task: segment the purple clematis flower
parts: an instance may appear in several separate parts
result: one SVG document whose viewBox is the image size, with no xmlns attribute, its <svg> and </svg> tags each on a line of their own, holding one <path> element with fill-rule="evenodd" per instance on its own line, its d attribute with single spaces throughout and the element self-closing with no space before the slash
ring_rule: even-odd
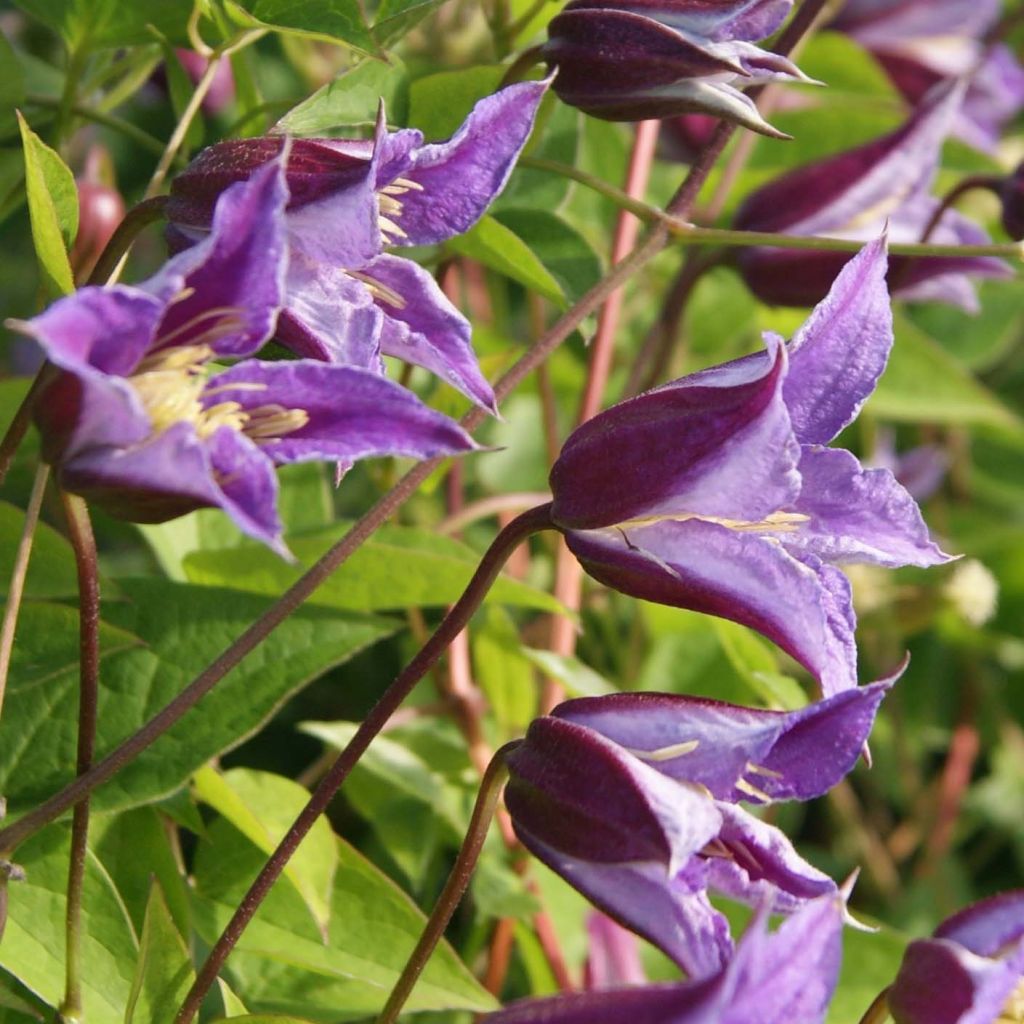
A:
<svg viewBox="0 0 1024 1024">
<path fill-rule="evenodd" d="M 865 562 L 886 566 L 938 564 L 948 559 L 930 539 L 916 503 L 887 469 L 864 470 L 849 451 L 823 447 L 853 420 L 883 372 L 893 340 L 884 241 L 872 242 L 845 267 L 828 295 L 788 345 L 769 334 L 766 351 L 695 373 L 606 410 L 571 434 L 551 472 L 552 520 L 588 573 L 609 586 L 640 598 L 728 618 L 760 631 L 807 668 L 829 695 L 857 685 L 854 620 L 849 584 L 834 563 Z"/>
<path fill-rule="evenodd" d="M 36 340 L 52 363 L 62 371 L 35 405 L 45 458 L 55 466 L 62 487 L 86 497 L 115 516 L 138 522 L 159 522 L 201 507 L 222 507 L 244 532 L 284 552 L 277 510 L 275 464 L 320 459 L 344 463 L 388 453 L 423 458 L 471 450 L 475 443 L 453 422 L 423 405 L 411 392 L 364 370 L 307 360 L 269 363 L 250 358 L 272 334 L 283 297 L 287 257 L 284 210 L 288 195 L 280 161 L 273 161 L 224 193 L 217 203 L 211 231 L 203 242 L 173 258 L 155 277 L 139 286 L 87 287 L 59 301 L 35 319 L 17 326 Z M 241 360 L 228 369 L 207 374 L 212 362 L 222 359 Z"/>
<path fill-rule="evenodd" d="M 689 112 L 706 113 L 735 122 L 762 134 L 786 138 L 762 118 L 754 103 L 737 88 L 775 80 L 809 81 L 788 59 L 756 47 L 753 42 L 774 33 L 789 12 L 793 0 L 724 0 L 712 4 L 705 0 L 571 0 L 551 22 L 543 53 L 550 66 L 558 70 L 553 87 L 563 101 L 594 116 L 614 121 L 670 117 Z"/>
<path fill-rule="evenodd" d="M 836 893 L 836 883 L 801 858 L 782 832 L 739 807 L 738 801 L 808 800 L 828 790 L 850 771 L 864 747 L 879 704 L 894 680 L 884 680 L 787 713 L 751 709 L 725 703 L 673 695 L 631 693 L 569 701 L 532 723 L 524 741 L 509 754 L 506 801 L 517 835 L 532 852 L 613 918 L 653 942 L 694 978 L 708 977 L 724 967 L 734 952 L 727 920 L 707 899 L 710 888 L 747 903 L 788 914 L 818 896 Z"/>
<path fill-rule="evenodd" d="M 529 133 L 547 82 L 524 82 L 479 101 L 455 136 L 441 144 L 424 144 L 421 131 L 407 129 L 388 133 L 381 111 L 374 140 L 293 139 L 287 169 L 290 198 L 285 219 L 291 258 L 277 339 L 302 356 L 382 372 L 381 354 L 392 355 L 434 371 L 481 406 L 495 412 L 493 391 L 481 372 L 471 347 L 469 322 L 449 301 L 430 274 L 414 262 L 384 251 L 386 247 L 435 244 L 468 230 L 503 189 Z M 216 198 L 228 184 L 244 179 L 280 152 L 285 140 L 270 136 L 221 142 L 203 151 L 173 182 L 167 211 L 173 245 L 180 247 L 204 237 Z"/>
<path fill-rule="evenodd" d="M 523 1000 L 485 1018 L 488 1024 L 753 1024 L 821 1024 L 836 985 L 842 952 L 841 943 L 844 907 L 842 896 L 828 895 L 810 902 L 781 924 L 774 933 L 768 933 L 765 913 L 754 917 L 731 960 L 716 973 L 701 980 L 560 995 L 551 998 Z"/>
<path fill-rule="evenodd" d="M 1007 46 L 1000 44 L 987 49 L 981 38 L 1001 15 L 1001 0 L 846 0 L 830 27 L 843 31 L 862 44 L 881 64 L 899 91 L 915 107 L 932 87 L 944 80 L 968 76 L 971 81 L 951 131 L 970 145 L 989 151 L 995 148 L 1004 125 L 1024 106 L 1024 71 Z"/>
<path fill-rule="evenodd" d="M 901 128 L 872 142 L 788 172 L 750 195 L 737 213 L 735 225 L 739 229 L 862 240 L 877 237 L 886 227 L 891 241 L 903 243 L 920 242 L 940 204 L 929 192 L 938 167 L 942 143 L 962 98 L 962 85 L 955 84 L 933 91 Z M 812 305 L 823 297 L 848 256 L 841 253 L 753 248 L 742 251 L 738 263 L 745 282 L 760 299 L 771 304 L 799 306 Z M 906 299 L 946 301 L 972 312 L 978 306 L 968 275 L 987 277 L 1013 276 L 1004 262 L 990 257 L 894 257 L 891 262 L 891 287 Z M 985 244 L 991 241 L 985 232 L 955 210 L 947 210 L 929 233 L 929 241 L 946 245 Z"/>
<path fill-rule="evenodd" d="M 1024 890 L 1016 890 L 977 902 L 943 922 L 931 938 L 913 941 L 906 949 L 901 967 L 887 999 L 895 1024 L 991 1024 L 1024 1020 Z"/>
</svg>

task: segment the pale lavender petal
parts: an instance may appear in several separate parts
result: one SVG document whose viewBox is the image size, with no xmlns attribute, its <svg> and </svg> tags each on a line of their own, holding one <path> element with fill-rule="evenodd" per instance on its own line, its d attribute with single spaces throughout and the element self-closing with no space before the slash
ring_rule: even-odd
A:
<svg viewBox="0 0 1024 1024">
<path fill-rule="evenodd" d="M 935 937 L 954 941 L 981 956 L 995 957 L 1024 938 L 1024 889 L 1017 889 L 978 901 L 945 920 L 935 931 Z"/>
<path fill-rule="evenodd" d="M 283 528 L 277 509 L 278 483 L 272 462 L 251 440 L 229 427 L 221 427 L 207 441 L 213 475 L 220 493 L 219 504 L 243 532 L 267 544 L 284 558 L 289 556 L 281 538 Z"/>
<path fill-rule="evenodd" d="M 378 305 L 383 313 L 381 348 L 384 354 L 394 356 L 432 371 L 492 414 L 497 412 L 493 390 L 482 374 L 471 343 L 470 323 L 448 299 L 431 274 L 412 261 L 384 254 L 371 261 L 361 271 L 369 280 L 383 285 L 401 299 L 401 305 L 378 294 Z"/>
<path fill-rule="evenodd" d="M 711 522 L 694 519 L 682 522 L 666 522 L 626 530 L 568 531 L 566 541 L 588 573 L 612 588 L 643 599 L 717 615 L 756 629 L 805 666 L 820 682 L 825 696 L 856 686 L 856 649 L 853 637 L 854 620 L 848 584 L 841 573 L 809 554 L 795 559 L 773 538 L 740 531 Z"/>
<path fill-rule="evenodd" d="M 972 80 L 955 128 L 956 135 L 980 149 L 991 151 L 997 146 L 1002 129 L 1024 106 L 1024 69 L 1007 45 L 1000 44 L 993 47 Z"/>
<path fill-rule="evenodd" d="M 402 195 L 403 210 L 397 222 L 405 233 L 402 244 L 411 245 L 433 244 L 465 232 L 477 221 L 496 196 L 503 190 L 517 158 L 531 131 L 538 106 L 548 86 L 547 82 L 530 81 L 512 85 L 478 102 L 456 134 L 446 142 L 424 146 L 411 152 L 412 164 L 398 176 L 416 182 L 422 190 L 412 190 Z"/>
<path fill-rule="evenodd" d="M 848 32 L 867 46 L 891 44 L 896 39 L 917 39 L 921 37 L 968 36 L 981 34 L 998 16 L 1001 0 L 871 0 L 846 0 L 831 26 Z"/>
<path fill-rule="evenodd" d="M 241 363 L 213 378 L 202 400 L 206 406 L 235 401 L 251 415 L 269 406 L 287 410 L 301 410 L 309 416 L 306 424 L 275 437 L 255 436 L 265 457 L 277 463 L 312 460 L 339 460 L 346 463 L 369 457 L 396 455 L 422 459 L 474 450 L 476 444 L 454 421 L 424 405 L 412 392 L 369 371 L 308 360 L 266 363 L 254 360 Z"/>
<path fill-rule="evenodd" d="M 647 979 L 640 956 L 639 945 L 634 933 L 624 928 L 611 918 L 599 911 L 592 911 L 587 915 L 586 924 L 588 943 L 587 959 L 585 965 L 585 987 L 589 989 L 607 989 L 619 986 L 644 984 Z"/>
<path fill-rule="evenodd" d="M 354 278 L 340 267 L 315 263 L 301 256 L 294 256 L 290 262 L 286 282 L 286 305 L 278 322 L 277 339 L 299 356 L 383 372 L 380 348 L 380 335 L 384 317 L 365 283 Z"/>
<path fill-rule="evenodd" d="M 809 800 L 829 790 L 853 768 L 868 738 L 878 707 L 895 680 L 891 679 L 852 689 L 792 712 L 760 710 L 707 699 L 660 693 L 625 693 L 571 700 L 556 707 L 551 715 L 597 731 L 667 776 L 705 786 L 718 799 L 760 801 L 755 790 L 772 800 Z"/>
<path fill-rule="evenodd" d="M 616 9 L 643 15 L 692 35 L 702 36 L 710 40 L 758 40 L 770 35 L 780 26 L 792 7 L 792 0 L 717 0 L 711 3 L 701 2 L 674 3 L 669 0 L 612 0 L 573 0 L 566 7 L 571 10 L 595 9 L 599 10 Z"/>
<path fill-rule="evenodd" d="M 834 881 L 802 858 L 782 831 L 764 822 L 737 806 L 724 802 L 717 802 L 724 822 L 717 843 L 723 848 L 723 856 L 708 856 L 708 885 L 726 895 L 755 907 L 764 906 L 777 913 L 790 913 L 812 900 L 822 896 L 836 894 L 838 889 Z"/>
<path fill-rule="evenodd" d="M 797 450 L 783 396 L 785 347 L 772 341 L 773 352 L 700 372 L 620 404 L 589 420 L 569 437 L 549 477 L 554 498 L 552 517 L 561 528 L 590 529 L 651 517 L 690 514 L 757 521 L 794 501 L 798 492 Z"/>
<path fill-rule="evenodd" d="M 211 234 L 194 248 L 170 260 L 165 273 L 172 273 L 177 261 L 189 269 L 184 275 L 184 290 L 169 306 L 160 327 L 156 348 L 206 343 L 220 356 L 243 357 L 255 353 L 272 334 L 283 298 L 286 263 L 284 210 L 288 195 L 281 160 L 274 160 L 256 170 L 248 180 L 230 186 L 217 201 Z"/>
<path fill-rule="evenodd" d="M 943 563 L 950 560 L 931 539 L 916 502 L 888 469 L 862 469 L 857 459 L 847 450 L 809 447 L 803 450 L 800 465 L 803 487 L 795 509 L 811 518 L 796 530 L 779 537 L 787 549 L 811 552 L 829 563 L 864 562 L 891 567 L 912 565 L 924 567 Z"/>
<path fill-rule="evenodd" d="M 789 346 L 790 367 L 782 390 L 797 439 L 804 444 L 826 444 L 855 418 L 867 397 L 873 392 L 886 365 L 893 341 L 892 314 L 885 279 L 887 266 L 885 238 L 867 244 L 842 270 L 824 300 L 816 306 Z"/>
</svg>

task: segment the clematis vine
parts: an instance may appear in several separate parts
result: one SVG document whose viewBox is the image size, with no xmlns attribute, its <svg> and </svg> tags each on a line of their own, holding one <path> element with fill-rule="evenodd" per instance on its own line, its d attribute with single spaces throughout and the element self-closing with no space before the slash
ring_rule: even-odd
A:
<svg viewBox="0 0 1024 1024">
<path fill-rule="evenodd" d="M 846 0 L 830 27 L 843 31 L 862 44 L 883 67 L 895 86 L 913 107 L 918 104 L 933 85 L 952 78 L 967 77 L 970 82 L 951 130 L 969 144 L 986 151 L 995 149 L 1003 126 L 1024 106 L 1024 69 L 1005 44 L 986 46 L 982 37 L 1000 17 L 1002 4 L 995 0 Z"/>
<path fill-rule="evenodd" d="M 608 586 L 640 598 L 724 617 L 760 631 L 808 669 L 828 696 L 857 685 L 854 619 L 849 583 L 835 563 L 864 562 L 885 566 L 931 566 L 948 559 L 931 540 L 915 501 L 887 469 L 864 470 L 849 451 L 823 447 L 854 419 L 883 372 L 893 340 L 884 241 L 875 241 L 853 258 L 788 346 L 778 336 L 766 335 L 766 351 L 695 373 L 606 410 L 571 434 L 551 472 L 552 519 L 588 573 Z"/>
<path fill-rule="evenodd" d="M 938 168 L 942 144 L 962 100 L 963 86 L 955 83 L 932 91 L 900 129 L 866 144 L 790 171 L 751 194 L 739 209 L 734 226 L 746 230 L 867 240 L 887 229 L 891 242 L 918 243 L 928 231 L 930 242 L 949 245 L 988 244 L 988 234 L 959 212 L 949 209 L 931 226 L 940 202 L 929 193 Z M 794 306 L 812 305 L 823 297 L 848 256 L 840 253 L 752 248 L 739 255 L 739 268 L 748 287 L 766 303 Z M 1007 277 L 1013 274 L 1003 261 L 989 257 L 894 257 L 891 278 L 893 292 L 907 299 L 945 301 L 973 312 L 978 306 L 970 277 Z"/>
<path fill-rule="evenodd" d="M 712 5 L 701 0 L 571 0 L 551 22 L 543 53 L 550 66 L 558 69 L 553 88 L 563 101 L 599 118 L 627 121 L 671 117 L 692 111 L 727 119 L 766 135 L 786 138 L 761 117 L 755 104 L 739 88 L 776 80 L 809 81 L 791 61 L 753 45 L 778 29 L 792 7 L 792 0 L 727 0 Z"/>
<path fill-rule="evenodd" d="M 522 843 L 611 917 L 656 944 L 693 979 L 706 978 L 723 969 L 734 953 L 727 920 L 708 900 L 709 888 L 749 904 L 789 914 L 817 897 L 837 893 L 834 881 L 802 859 L 782 832 L 739 807 L 739 801 L 807 800 L 826 792 L 852 769 L 870 732 L 878 707 L 893 679 L 849 691 L 790 713 L 757 710 L 715 701 L 655 693 L 631 693 L 569 701 L 532 723 L 524 741 L 508 755 L 507 807 Z"/>
<path fill-rule="evenodd" d="M 944 921 L 930 938 L 913 941 L 906 949 L 901 967 L 887 999 L 895 1024 L 1010 1024 L 1024 1020 L 1024 890 L 1015 890 L 977 902 Z"/>
<path fill-rule="evenodd" d="M 549 998 L 523 1000 L 485 1018 L 488 1024 L 710 1024 L 822 1024 L 836 985 L 842 953 L 843 897 L 831 894 L 809 902 L 770 934 L 764 913 L 755 916 L 729 962 L 707 979 L 561 995 Z"/>
<path fill-rule="evenodd" d="M 437 244 L 469 229 L 503 189 L 529 134 L 547 82 L 527 82 L 513 85 L 478 102 L 454 137 L 443 143 L 426 145 L 419 130 L 387 131 L 382 109 L 373 140 L 293 139 L 286 171 L 290 195 L 285 221 L 290 257 L 277 339 L 302 356 L 383 373 L 382 354 L 395 356 L 433 371 L 484 408 L 495 412 L 493 389 L 482 375 L 472 348 L 469 322 L 450 302 L 430 274 L 413 261 L 385 252 L 386 248 Z M 281 136 L 223 141 L 203 151 L 173 182 L 167 212 L 172 246 L 180 248 L 202 238 L 209 226 L 214 203 L 225 186 L 246 178 L 277 155 L 286 143 Z"/>
<path fill-rule="evenodd" d="M 15 325 L 35 340 L 60 373 L 35 404 L 45 459 L 55 467 L 62 488 L 84 496 L 116 517 L 138 522 L 159 522 L 204 506 L 222 508 L 244 532 L 283 553 L 274 465 L 316 459 L 350 463 L 358 459 L 388 454 L 423 458 L 472 450 L 474 442 L 453 422 L 423 405 L 411 392 L 366 370 L 308 360 L 265 362 L 251 358 L 272 334 L 284 295 L 287 255 L 284 211 L 288 197 L 281 160 L 273 160 L 244 182 L 227 189 L 216 204 L 211 230 L 203 242 L 171 259 L 156 276 L 138 286 L 88 287 L 62 299 L 32 321 Z M 210 372 L 221 359 L 240 360 L 229 368 Z"/>
</svg>

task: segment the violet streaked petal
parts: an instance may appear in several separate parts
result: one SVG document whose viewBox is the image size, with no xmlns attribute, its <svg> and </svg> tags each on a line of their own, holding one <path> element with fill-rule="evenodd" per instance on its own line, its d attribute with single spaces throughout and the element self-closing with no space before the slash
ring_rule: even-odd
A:
<svg viewBox="0 0 1024 1024">
<path fill-rule="evenodd" d="M 518 836 L 529 850 L 608 915 L 651 942 L 677 963 L 693 979 L 705 978 L 721 970 L 728 962 L 734 950 L 727 919 L 711 905 L 706 894 L 707 870 L 705 860 L 695 858 L 682 870 L 670 877 L 664 864 L 657 861 L 631 860 L 618 863 L 599 863 L 571 856 L 544 842 L 521 825 L 513 812 L 513 822 Z"/>
<path fill-rule="evenodd" d="M 531 132 L 537 109 L 549 82 L 530 81 L 512 85 L 479 101 L 454 136 L 446 142 L 426 145 L 411 152 L 412 165 L 401 171 L 400 177 L 417 183 L 423 189 L 406 192 L 401 197 L 403 208 L 398 222 L 406 237 L 401 240 L 404 245 L 432 244 L 465 232 L 477 221 L 496 196 L 503 190 L 517 158 Z"/>
<path fill-rule="evenodd" d="M 1002 128 L 1024 105 L 1024 69 L 1012 52 L 1004 43 L 991 48 L 977 73 L 973 77 L 954 129 L 956 135 L 975 147 L 990 152 L 996 148 Z"/>
<path fill-rule="evenodd" d="M 790 913 L 818 897 L 839 893 L 835 881 L 802 858 L 782 831 L 763 822 L 737 805 L 719 801 L 717 805 L 724 821 L 717 841 L 729 851 L 729 856 L 712 856 L 708 858 L 708 885 L 730 897 L 754 907 L 765 906 L 774 912 Z"/>
<path fill-rule="evenodd" d="M 202 400 L 207 406 L 234 401 L 252 416 L 262 409 L 300 410 L 308 416 L 304 424 L 271 437 L 252 433 L 255 421 L 245 427 L 257 440 L 264 455 L 277 464 L 311 460 L 339 460 L 347 464 L 363 458 L 392 455 L 423 459 L 473 450 L 477 445 L 454 421 L 424 405 L 412 392 L 369 371 L 308 360 L 268 363 L 254 360 L 241 363 L 213 378 Z"/>
<path fill-rule="evenodd" d="M 925 567 L 944 563 L 950 560 L 931 539 L 916 502 L 888 469 L 862 469 L 857 459 L 847 450 L 808 447 L 803 450 L 800 465 L 803 487 L 795 509 L 811 518 L 796 530 L 781 537 L 782 544 L 791 550 L 808 551 L 829 562 L 863 562 L 891 567 L 910 565 Z"/>
<path fill-rule="evenodd" d="M 1024 975 L 1024 941 L 1007 959 L 995 960 L 975 954 L 953 940 L 932 938 L 913 941 L 905 951 L 903 960 L 888 997 L 890 1011 L 897 1024 L 994 1024 Z"/>
<path fill-rule="evenodd" d="M 286 305 L 278 321 L 277 339 L 301 357 L 363 368 L 383 373 L 380 349 L 380 334 L 384 317 L 367 286 L 338 267 L 315 263 L 301 256 L 291 258 L 286 281 Z"/>
<path fill-rule="evenodd" d="M 792 0 L 695 0 L 681 3 L 665 0 L 571 0 L 565 9 L 573 11 L 591 9 L 625 11 L 649 17 L 683 32 L 713 40 L 756 40 L 765 38 L 776 30 L 792 8 Z"/>
<path fill-rule="evenodd" d="M 760 631 L 803 665 L 820 681 L 825 696 L 856 686 L 856 649 L 853 637 L 853 615 L 849 589 L 841 573 L 810 555 L 794 558 L 772 539 L 696 519 L 683 522 L 667 522 L 621 531 L 571 531 L 566 534 L 567 543 L 589 574 L 612 588 L 639 598 L 727 618 Z"/>
<path fill-rule="evenodd" d="M 550 474 L 553 501 L 552 518 L 561 528 L 592 529 L 663 515 L 700 515 L 757 521 L 795 501 L 800 481 L 795 469 L 798 454 L 782 392 L 786 358 L 785 347 L 772 341 L 773 352 L 697 373 L 618 405 L 588 421 L 570 436 Z"/>
<path fill-rule="evenodd" d="M 887 266 L 885 238 L 870 243 L 843 267 L 826 296 L 795 335 L 789 347 L 790 365 L 783 392 L 797 439 L 803 444 L 826 444 L 855 418 L 867 397 L 873 392 L 886 365 L 893 341 L 892 314 L 885 279 Z"/>
<path fill-rule="evenodd" d="M 493 390 L 482 374 L 471 344 L 472 329 L 468 321 L 448 299 L 431 274 L 412 261 L 385 254 L 371 261 L 360 271 L 369 279 L 386 287 L 402 300 L 402 306 L 378 297 L 378 304 L 383 314 L 381 352 L 429 369 L 490 413 L 497 413 Z"/>
<path fill-rule="evenodd" d="M 932 0 L 847 0 L 831 25 L 851 34 L 866 46 L 891 44 L 895 40 L 948 36 L 968 36 L 981 34 L 999 15 L 1000 0 L 943 0 L 939 4 Z"/>
<path fill-rule="evenodd" d="M 659 693 L 627 693 L 570 700 L 556 707 L 551 715 L 590 728 L 625 748 L 664 775 L 705 786 L 717 798 L 730 801 L 757 800 L 750 790 L 754 788 L 773 800 L 809 800 L 829 790 L 853 768 L 869 736 L 878 706 L 895 680 L 887 680 L 849 690 L 791 712 L 761 710 L 706 699 Z"/>
<path fill-rule="evenodd" d="M 206 442 L 215 481 L 220 494 L 218 504 L 230 516 L 243 532 L 267 544 L 283 557 L 288 557 L 288 552 L 282 541 L 283 526 L 277 510 L 278 483 L 272 462 L 251 440 L 226 425 L 217 430 Z"/>
<path fill-rule="evenodd" d="M 185 279 L 180 297 L 170 303 L 160 326 L 157 347 L 207 343 L 217 355 L 236 358 L 255 353 L 272 334 L 283 298 L 286 261 L 284 210 L 288 195 L 282 165 L 277 159 L 257 169 L 248 180 L 228 187 L 217 202 L 211 234 L 194 248 L 171 259 L 163 274 L 173 274 L 179 264 Z"/>
<path fill-rule="evenodd" d="M 963 910 L 945 920 L 935 931 L 935 937 L 953 941 L 982 956 L 995 957 L 1012 945 L 1024 938 L 1024 889 L 1017 889 L 975 902 Z"/>
</svg>

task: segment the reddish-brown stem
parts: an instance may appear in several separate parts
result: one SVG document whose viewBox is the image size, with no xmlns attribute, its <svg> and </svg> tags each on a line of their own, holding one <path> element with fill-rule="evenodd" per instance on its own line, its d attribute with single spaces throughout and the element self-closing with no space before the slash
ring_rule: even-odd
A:
<svg viewBox="0 0 1024 1024">
<path fill-rule="evenodd" d="M 176 1024 L 189 1024 L 196 1014 L 205 995 L 216 979 L 230 952 L 302 840 L 326 808 L 353 767 L 415 685 L 441 656 L 456 635 L 463 629 L 493 583 L 511 551 L 534 533 L 551 528 L 549 503 L 525 512 L 501 532 L 484 555 L 466 590 L 442 621 L 430 639 L 383 693 L 332 766 L 319 783 L 307 803 L 252 884 L 202 966 L 175 1019 Z"/>
<path fill-rule="evenodd" d="M 483 985 L 494 997 L 499 997 L 507 974 L 512 952 L 516 922 L 514 918 L 502 918 L 497 921 L 491 940 L 488 959 L 488 968 L 483 980 Z"/>
<path fill-rule="evenodd" d="M 93 757 L 97 719 L 99 661 L 99 589 L 96 547 L 87 507 L 80 497 L 60 492 L 76 562 L 79 594 L 80 650 L 80 672 L 77 770 L 80 775 L 89 769 Z M 81 1020 L 83 1011 L 81 982 L 82 974 L 82 894 L 86 862 L 89 819 L 89 800 L 84 799 L 74 807 L 66 906 L 66 971 L 65 994 L 59 1011 L 61 1020 Z"/>
</svg>

